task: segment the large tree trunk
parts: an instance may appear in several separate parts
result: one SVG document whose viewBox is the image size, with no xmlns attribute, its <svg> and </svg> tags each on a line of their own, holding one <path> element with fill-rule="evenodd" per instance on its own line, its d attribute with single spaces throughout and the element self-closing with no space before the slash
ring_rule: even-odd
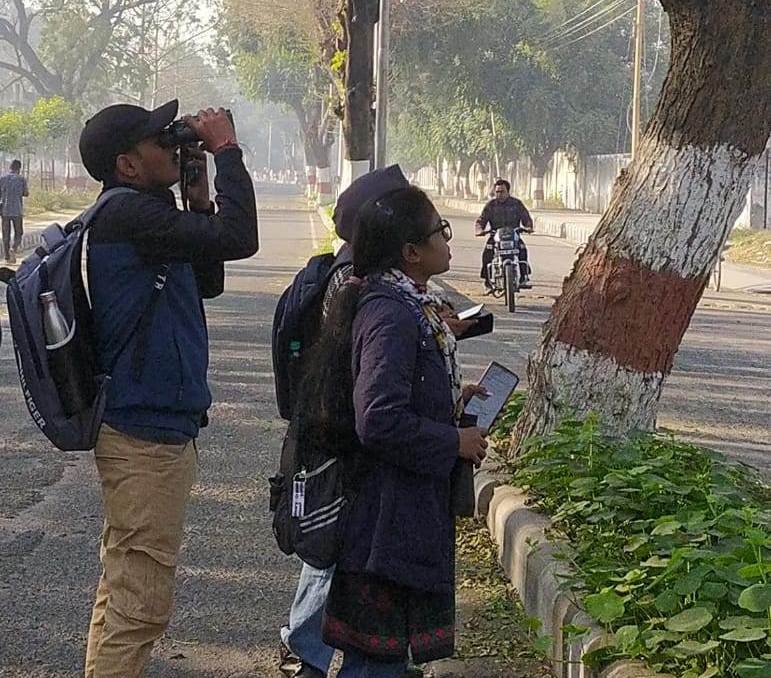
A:
<svg viewBox="0 0 771 678">
<path fill-rule="evenodd" d="M 326 133 L 320 131 L 320 134 L 316 137 L 314 145 L 314 150 L 316 166 L 317 188 L 317 200 L 320 205 L 328 204 L 334 201 L 332 177 L 330 163 L 330 146 L 327 142 Z"/>
<path fill-rule="evenodd" d="M 718 255 L 744 203 L 751 176 L 768 140 L 771 122 L 771 0 L 661 0 L 672 21 L 672 61 L 658 106 L 643 139 L 638 156 L 617 182 L 611 204 L 567 281 L 546 325 L 540 350 L 530 359 L 530 396 L 515 433 L 514 448 L 528 435 L 548 431 L 563 417 L 597 412 L 609 433 L 620 434 L 655 427 L 656 411 L 663 384 Z"/>
<path fill-rule="evenodd" d="M 308 108 L 304 107 L 300 104 L 295 104 L 294 109 L 300 125 L 301 134 L 303 141 L 306 166 L 306 175 L 308 180 L 307 191 L 307 198 L 317 200 L 319 204 L 328 204 L 334 200 L 330 162 L 330 152 L 332 141 L 327 128 L 329 120 L 324 114 L 321 102 Z"/>
<path fill-rule="evenodd" d="M 554 151 L 550 150 L 541 155 L 532 159 L 532 168 L 533 174 L 531 177 L 531 188 L 532 204 L 535 209 L 543 209 L 545 205 L 544 178 L 548 164 L 553 157 Z"/>
<path fill-rule="evenodd" d="M 378 15 L 378 0 L 344 0 L 343 18 L 347 43 L 347 56 L 345 72 L 345 94 L 343 128 L 346 149 L 341 188 L 345 188 L 354 180 L 369 170 L 374 151 L 374 121 L 372 105 L 373 97 L 373 66 L 374 28 Z"/>
<path fill-rule="evenodd" d="M 470 198 L 471 196 L 470 178 L 469 177 L 471 168 L 473 164 L 473 160 L 467 157 L 463 157 L 457 161 L 456 168 L 456 195 L 466 199 Z"/>
</svg>

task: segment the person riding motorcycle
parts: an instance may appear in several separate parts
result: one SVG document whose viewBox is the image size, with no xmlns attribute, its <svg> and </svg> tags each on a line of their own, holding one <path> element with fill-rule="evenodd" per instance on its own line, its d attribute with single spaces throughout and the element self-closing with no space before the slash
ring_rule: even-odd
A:
<svg viewBox="0 0 771 678">
<path fill-rule="evenodd" d="M 518 199 L 510 195 L 511 185 L 506 179 L 498 179 L 494 185 L 495 198 L 487 203 L 475 224 L 476 236 L 489 235 L 482 256 L 482 265 L 480 276 L 484 281 L 485 294 L 490 294 L 493 287 L 488 274 L 488 266 L 494 259 L 494 236 L 496 231 L 502 228 L 520 228 L 529 233 L 533 233 L 533 220 L 525 205 Z M 519 253 L 520 269 L 520 288 L 531 288 L 529 275 L 531 271 L 528 261 L 528 252 L 524 242 L 520 237 L 520 249 Z"/>
</svg>

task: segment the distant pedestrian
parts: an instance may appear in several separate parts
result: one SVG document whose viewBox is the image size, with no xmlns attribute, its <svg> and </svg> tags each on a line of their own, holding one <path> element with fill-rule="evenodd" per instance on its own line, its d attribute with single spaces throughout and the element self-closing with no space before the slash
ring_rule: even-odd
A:
<svg viewBox="0 0 771 678">
<path fill-rule="evenodd" d="M 2 235 L 5 263 L 15 263 L 15 254 L 21 250 L 23 231 L 23 198 L 29 195 L 27 180 L 20 174 L 22 166 L 21 160 L 15 159 L 11 162 L 9 173 L 0 178 L 0 200 L 2 219 Z M 13 226 L 13 240 L 11 240 L 11 230 Z"/>
<path fill-rule="evenodd" d="M 426 288 L 430 277 L 449 268 L 451 229 L 422 190 L 408 186 L 363 206 L 353 241 L 354 275 L 334 297 L 322 335 L 314 349 L 298 405 L 301 439 L 306 430 L 316 444 L 350 455 L 355 495 L 343 538 L 342 551 L 333 575 L 324 617 L 324 642 L 345 651 L 339 678 L 402 678 L 410 652 L 417 664 L 452 655 L 454 646 L 454 520 L 451 508 L 450 473 L 460 457 L 480 464 L 487 446 L 482 429 L 458 428 L 463 402 L 479 389 L 462 388 L 452 332 L 440 315 L 445 302 Z"/>
</svg>

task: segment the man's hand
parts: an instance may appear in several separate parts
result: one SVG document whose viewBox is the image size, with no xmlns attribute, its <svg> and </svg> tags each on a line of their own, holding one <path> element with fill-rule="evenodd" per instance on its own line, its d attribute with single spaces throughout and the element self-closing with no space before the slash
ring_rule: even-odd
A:
<svg viewBox="0 0 771 678">
<path fill-rule="evenodd" d="M 216 111 L 210 108 L 198 112 L 197 116 L 185 116 L 184 120 L 197 134 L 203 143 L 203 149 L 212 153 L 217 152 L 221 147 L 233 145 L 237 145 L 237 140 L 234 128 L 224 109 L 220 108 Z"/>
<path fill-rule="evenodd" d="M 190 147 L 183 152 L 183 157 L 186 153 L 188 160 L 186 167 L 194 166 L 198 171 L 198 175 L 195 183 L 189 184 L 187 190 L 187 194 L 189 205 L 191 210 L 201 212 L 207 212 L 210 207 L 209 185 L 207 169 L 206 156 L 203 151 Z"/>
</svg>

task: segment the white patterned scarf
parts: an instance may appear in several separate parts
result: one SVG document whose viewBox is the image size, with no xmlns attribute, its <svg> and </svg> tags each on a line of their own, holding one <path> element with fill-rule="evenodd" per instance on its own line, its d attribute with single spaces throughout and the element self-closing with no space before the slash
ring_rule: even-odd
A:
<svg viewBox="0 0 771 678">
<path fill-rule="evenodd" d="M 443 306 L 449 306 L 449 302 L 440 295 L 420 286 L 401 270 L 394 268 L 375 277 L 393 288 L 417 311 L 418 321 L 432 333 L 442 354 L 451 388 L 453 400 L 456 424 L 460 419 L 463 410 L 462 397 L 462 379 L 457 357 L 457 345 L 455 336 L 445 321 L 440 317 L 439 312 Z"/>
</svg>

